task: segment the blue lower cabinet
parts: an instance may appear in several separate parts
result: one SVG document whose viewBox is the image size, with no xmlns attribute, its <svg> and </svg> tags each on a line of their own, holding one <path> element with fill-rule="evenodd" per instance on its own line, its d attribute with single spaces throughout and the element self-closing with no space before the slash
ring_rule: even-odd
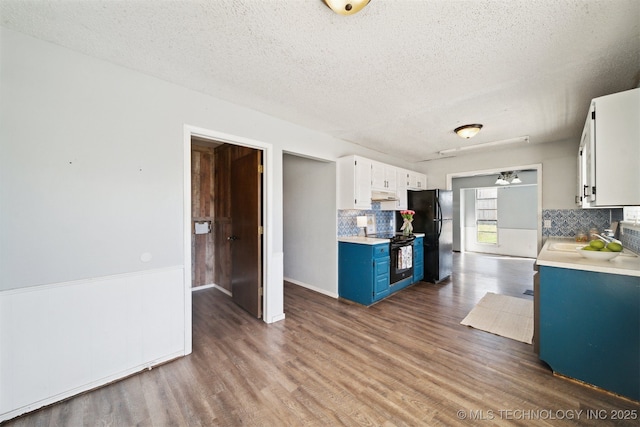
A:
<svg viewBox="0 0 640 427">
<path fill-rule="evenodd" d="M 636 400 L 640 400 L 640 277 L 628 276 L 544 266 L 540 266 L 539 301 L 539 357 L 549 365 L 554 372 L 579 380 Z"/>
<path fill-rule="evenodd" d="M 343 242 L 339 242 L 338 288 L 340 297 L 368 306 L 389 295 L 390 271 L 389 243 L 371 245 Z"/>
<path fill-rule="evenodd" d="M 424 256 L 423 237 L 417 237 L 413 243 L 413 282 L 417 282 L 424 279 Z"/>
<path fill-rule="evenodd" d="M 375 258 L 373 261 L 375 271 L 374 274 L 375 285 L 374 286 L 374 301 L 384 297 L 388 295 L 390 291 L 390 260 L 388 256 L 384 257 Z"/>
</svg>

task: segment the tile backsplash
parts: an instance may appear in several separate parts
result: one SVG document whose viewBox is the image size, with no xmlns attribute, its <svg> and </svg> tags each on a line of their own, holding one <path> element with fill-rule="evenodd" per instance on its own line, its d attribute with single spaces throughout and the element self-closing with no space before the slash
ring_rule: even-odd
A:
<svg viewBox="0 0 640 427">
<path fill-rule="evenodd" d="M 596 228 L 601 232 L 610 226 L 612 221 L 621 221 L 623 216 L 621 208 L 613 208 L 609 209 L 542 209 L 542 216 L 543 223 L 542 232 L 543 236 L 547 237 L 551 236 L 558 237 L 575 237 L 579 231 L 587 232 L 592 228 Z M 546 220 L 551 220 L 551 227 L 545 229 L 544 224 Z"/>
<path fill-rule="evenodd" d="M 636 253 L 636 254 L 640 254 L 640 225 L 632 225 L 622 224 L 623 232 L 620 236 L 620 239 L 622 242 L 623 247 L 628 249 Z"/>
<path fill-rule="evenodd" d="M 612 221 L 623 221 L 623 212 L 621 208 L 613 208 L 611 209 L 564 209 L 560 210 L 548 209 L 543 209 L 542 213 L 543 225 L 542 232 L 544 237 L 574 237 L 580 231 L 588 232 L 592 228 L 596 228 L 601 232 L 605 229 L 610 227 Z M 377 233 L 390 233 L 395 231 L 395 211 L 381 211 L 379 202 L 373 202 L 371 210 L 338 210 L 338 237 L 357 235 L 360 231 L 356 223 L 356 217 L 364 215 L 375 215 Z M 624 225 L 624 233 L 619 236 L 625 248 L 640 254 L 640 226 L 634 226 Z M 551 227 L 545 229 L 544 224 L 545 220 L 551 220 Z"/>
<path fill-rule="evenodd" d="M 372 210 L 338 210 L 338 237 L 358 235 L 360 230 L 357 226 L 356 221 L 356 216 L 370 215 L 374 215 L 376 223 L 376 233 L 389 233 L 394 232 L 395 215 L 395 211 L 384 211 L 380 209 L 380 202 L 372 202 Z"/>
</svg>

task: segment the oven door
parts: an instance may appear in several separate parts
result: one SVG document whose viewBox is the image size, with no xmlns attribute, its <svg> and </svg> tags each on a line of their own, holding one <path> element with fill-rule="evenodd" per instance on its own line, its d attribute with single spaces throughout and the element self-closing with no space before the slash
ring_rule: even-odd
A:
<svg viewBox="0 0 640 427">
<path fill-rule="evenodd" d="M 390 250 L 390 283 L 391 285 L 409 277 L 413 276 L 413 247 L 412 242 L 404 242 L 402 243 L 391 243 Z"/>
</svg>

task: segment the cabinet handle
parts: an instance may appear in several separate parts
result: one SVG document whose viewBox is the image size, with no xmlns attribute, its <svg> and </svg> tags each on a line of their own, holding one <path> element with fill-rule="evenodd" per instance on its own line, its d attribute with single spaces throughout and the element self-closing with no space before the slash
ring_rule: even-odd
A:
<svg viewBox="0 0 640 427">
<path fill-rule="evenodd" d="M 587 190 L 588 192 L 588 187 L 589 186 L 585 185 L 583 187 L 583 197 L 588 197 Z"/>
</svg>

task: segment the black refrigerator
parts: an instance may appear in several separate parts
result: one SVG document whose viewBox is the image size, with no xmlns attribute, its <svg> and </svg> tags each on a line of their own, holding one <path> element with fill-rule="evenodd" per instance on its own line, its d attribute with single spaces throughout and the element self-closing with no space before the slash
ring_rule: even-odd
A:
<svg viewBox="0 0 640 427">
<path fill-rule="evenodd" d="M 453 225 L 453 200 L 452 191 L 436 189 L 433 190 L 408 191 L 408 209 L 415 211 L 413 222 L 413 233 L 424 233 L 424 261 L 425 275 L 423 280 L 438 283 L 451 275 L 452 271 Z M 398 229 L 402 224 L 402 218 L 397 211 L 396 222 Z"/>
</svg>

